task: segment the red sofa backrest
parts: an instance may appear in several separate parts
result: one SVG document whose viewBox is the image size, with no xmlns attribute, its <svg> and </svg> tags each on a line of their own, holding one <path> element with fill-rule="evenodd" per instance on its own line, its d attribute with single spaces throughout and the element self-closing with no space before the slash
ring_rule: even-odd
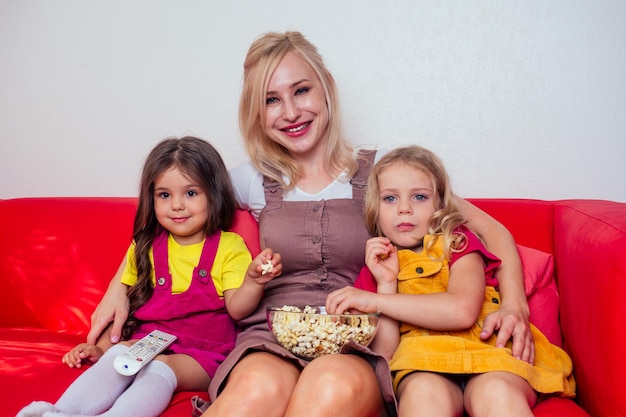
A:
<svg viewBox="0 0 626 417">
<path fill-rule="evenodd" d="M 554 255 L 554 202 L 550 201 L 527 199 L 467 199 L 472 203 L 486 212 L 506 226 L 513 235 L 518 244 L 534 248 Z"/>
<path fill-rule="evenodd" d="M 136 198 L 98 197 L 68 197 L 64 198 L 29 198 L 0 200 L 0 281 L 2 285 L 0 292 L 0 327 L 35 327 L 72 332 L 87 332 L 90 325 L 90 316 L 120 264 L 132 238 L 133 223 L 137 202 Z M 260 252 L 257 223 L 247 211 L 238 210 L 233 230 L 241 234 L 253 254 Z"/>
<path fill-rule="evenodd" d="M 0 274 L 3 284 L 0 300 L 3 310 L 8 312 L 0 317 L 0 326 L 29 326 L 72 331 L 87 329 L 90 318 L 83 313 L 92 311 L 106 287 L 106 275 L 110 279 L 116 271 L 131 240 L 132 226 L 137 201 L 132 198 L 27 198 L 0 201 Z"/>
<path fill-rule="evenodd" d="M 131 240 L 132 226 L 137 200 L 132 197 L 43 197 L 0 200 L 0 278 L 2 282 L 0 301 L 4 314 L 0 314 L 0 326 L 7 327 L 28 326 L 83 333 L 89 329 L 91 314 L 116 271 Z M 489 199 L 473 199 L 474 203 L 505 224 L 519 243 L 553 253 L 552 203 L 533 200 Z M 260 251 L 257 223 L 247 211 L 239 210 L 232 230 L 243 236 L 253 256 Z M 60 283 L 57 277 L 64 277 Z"/>
</svg>

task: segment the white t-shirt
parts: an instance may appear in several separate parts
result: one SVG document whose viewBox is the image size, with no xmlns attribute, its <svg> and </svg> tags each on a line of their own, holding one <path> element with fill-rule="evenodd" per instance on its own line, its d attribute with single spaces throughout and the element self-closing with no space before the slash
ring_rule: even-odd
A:
<svg viewBox="0 0 626 417">
<path fill-rule="evenodd" d="M 266 204 L 263 185 L 263 175 L 255 168 L 251 162 L 247 162 L 234 168 L 229 171 L 235 194 L 235 197 L 241 207 L 250 211 L 257 221 L 261 210 Z M 345 172 L 322 190 L 314 194 L 307 193 L 296 186 L 283 195 L 284 201 L 315 201 L 348 198 L 352 198 L 352 187 Z M 375 163 L 389 150 L 385 149 L 383 150 L 378 150 L 375 159 Z"/>
</svg>

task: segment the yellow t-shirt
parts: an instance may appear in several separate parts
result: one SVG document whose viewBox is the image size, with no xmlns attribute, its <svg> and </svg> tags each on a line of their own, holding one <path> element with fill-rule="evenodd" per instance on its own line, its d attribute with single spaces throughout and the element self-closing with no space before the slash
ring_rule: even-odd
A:
<svg viewBox="0 0 626 417">
<path fill-rule="evenodd" d="M 214 262 L 211 271 L 211 276 L 218 294 L 221 298 L 226 290 L 237 288 L 242 284 L 247 269 L 252 259 L 242 237 L 235 233 L 229 232 L 222 232 Z M 172 277 L 172 294 L 185 292 L 190 286 L 194 268 L 198 265 L 204 242 L 183 246 L 177 243 L 170 234 L 168 238 L 168 262 L 170 273 Z M 133 241 L 128 250 L 126 256 L 126 265 L 121 278 L 122 283 L 131 286 L 135 285 L 137 278 L 137 271 L 134 256 L 135 245 Z M 153 266 L 154 264 L 153 252 L 150 248 L 150 259 Z M 156 281 L 153 268 L 151 275 L 154 286 Z"/>
</svg>

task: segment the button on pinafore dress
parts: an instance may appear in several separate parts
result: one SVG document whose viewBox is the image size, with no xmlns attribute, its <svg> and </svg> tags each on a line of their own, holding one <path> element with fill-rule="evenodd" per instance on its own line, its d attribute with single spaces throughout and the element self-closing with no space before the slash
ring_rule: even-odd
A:
<svg viewBox="0 0 626 417">
<path fill-rule="evenodd" d="M 335 199 L 315 201 L 284 201 L 282 188 L 278 182 L 265 178 L 264 182 L 266 205 L 260 213 L 260 227 L 261 245 L 281 254 L 283 267 L 282 275 L 265 284 L 265 295 L 255 312 L 239 323 L 244 329 L 238 336 L 235 348 L 218 370 L 209 387 L 210 398 L 215 399 L 230 371 L 243 355 L 253 350 L 267 351 L 285 358 L 304 368 L 309 362 L 295 356 L 277 343 L 267 324 L 266 311 L 267 306 L 298 305 L 324 305 L 328 292 L 348 286 L 352 286 L 364 262 L 365 245 L 369 235 L 363 219 L 363 203 L 368 175 L 373 163 L 375 152 L 360 152 L 359 169 L 351 181 L 352 187 L 352 199 Z M 371 363 L 378 376 L 384 398 L 395 414 L 395 403 L 389 368 L 385 359 L 375 355 L 369 349 L 356 345 L 344 346 L 344 351 L 361 355 Z"/>
</svg>

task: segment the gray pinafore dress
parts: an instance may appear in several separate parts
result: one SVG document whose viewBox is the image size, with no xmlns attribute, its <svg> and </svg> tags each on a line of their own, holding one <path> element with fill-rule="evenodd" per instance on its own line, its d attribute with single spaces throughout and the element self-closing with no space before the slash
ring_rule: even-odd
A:
<svg viewBox="0 0 626 417">
<path fill-rule="evenodd" d="M 324 305 L 328 293 L 346 286 L 352 286 L 364 262 L 366 240 L 370 237 L 363 220 L 363 206 L 368 176 L 374 161 L 375 151 L 361 151 L 358 171 L 350 182 L 352 186 L 352 199 L 337 199 L 314 201 L 283 201 L 283 190 L 279 183 L 266 177 L 264 183 L 266 205 L 262 210 L 259 218 L 261 242 L 261 247 L 268 247 L 281 254 L 283 267 L 282 275 L 265 284 L 265 293 L 257 309 L 249 316 L 239 322 L 242 330 L 238 336 L 235 348 L 218 369 L 209 387 L 209 396 L 213 401 L 221 390 L 230 371 L 245 354 L 254 351 L 267 351 L 287 359 L 304 368 L 310 361 L 298 358 L 278 344 L 269 329 L 266 317 L 266 307 L 271 306 L 294 305 Z M 395 404 L 389 368 L 385 358 L 375 355 L 370 349 L 354 344 L 344 347 L 342 353 L 353 353 L 363 356 L 373 367 L 377 375 L 383 396 L 391 416 L 396 415 Z"/>
</svg>

